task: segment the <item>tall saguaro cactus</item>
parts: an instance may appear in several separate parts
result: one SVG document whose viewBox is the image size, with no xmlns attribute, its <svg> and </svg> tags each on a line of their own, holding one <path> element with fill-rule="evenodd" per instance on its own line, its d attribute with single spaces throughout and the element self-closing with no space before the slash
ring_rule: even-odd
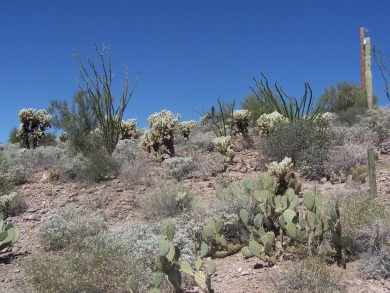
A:
<svg viewBox="0 0 390 293">
<path fill-rule="evenodd" d="M 371 66 L 371 45 L 370 38 L 368 37 L 366 38 L 365 39 L 365 71 L 366 87 L 367 101 L 368 105 L 368 109 L 372 109 L 373 105 L 373 90 Z"/>
</svg>

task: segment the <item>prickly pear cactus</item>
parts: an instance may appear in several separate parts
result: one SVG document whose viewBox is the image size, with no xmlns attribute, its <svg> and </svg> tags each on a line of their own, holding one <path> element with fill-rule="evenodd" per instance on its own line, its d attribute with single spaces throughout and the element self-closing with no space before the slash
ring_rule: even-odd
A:
<svg viewBox="0 0 390 293">
<path fill-rule="evenodd" d="M 2 250 L 7 247 L 15 243 L 20 237 L 20 232 L 18 228 L 14 228 L 13 224 L 4 225 L 4 219 L 3 214 L 4 213 L 0 212 L 0 250 Z"/>
<path fill-rule="evenodd" d="M 203 228 L 202 235 L 203 241 L 201 245 L 201 254 L 203 257 L 208 255 L 219 258 L 234 254 L 238 252 L 242 248 L 242 244 L 236 244 L 230 243 L 226 240 L 225 236 L 220 233 L 224 225 L 224 221 L 220 219 L 216 221 L 211 219 L 209 219 L 205 224 Z"/>
</svg>

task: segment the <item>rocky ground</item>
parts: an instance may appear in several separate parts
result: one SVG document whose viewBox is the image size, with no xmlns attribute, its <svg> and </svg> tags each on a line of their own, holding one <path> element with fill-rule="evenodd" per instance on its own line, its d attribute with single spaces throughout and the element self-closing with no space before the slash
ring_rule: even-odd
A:
<svg viewBox="0 0 390 293">
<path fill-rule="evenodd" d="M 77 183 L 61 183 L 55 184 L 41 180 L 45 173 L 39 173 L 29 182 L 17 187 L 17 192 L 21 193 L 27 199 L 28 207 L 24 213 L 8 219 L 21 229 L 21 238 L 12 248 L 1 253 L 2 259 L 0 266 L 0 292 L 9 293 L 20 293 L 13 285 L 17 281 L 23 282 L 23 274 L 18 263 L 41 249 L 37 237 L 37 229 L 45 215 L 62 207 L 71 202 L 78 202 L 90 210 L 91 215 L 100 214 L 106 218 L 110 227 L 115 228 L 120 227 L 129 222 L 140 219 L 139 209 L 137 205 L 138 200 L 147 193 L 149 187 L 142 185 L 129 185 L 118 179 L 113 180 L 94 185 L 82 186 Z M 217 260 L 217 271 L 212 281 L 216 293 L 236 293 L 277 292 L 277 283 L 276 276 L 284 272 L 283 264 L 278 264 L 272 267 L 268 267 L 256 258 L 245 259 L 240 253 L 232 256 Z M 257 152 L 248 150 L 240 153 L 237 157 L 235 163 L 228 168 L 226 172 L 205 181 L 192 178 L 183 181 L 191 190 L 200 191 L 206 198 L 214 196 L 213 188 L 217 180 L 224 178 L 238 180 L 249 174 L 261 173 L 250 163 L 256 160 Z M 335 266 L 331 268 L 337 271 L 350 292 L 390 292 L 390 280 L 364 280 L 360 278 L 356 263 L 349 262 L 345 271 Z M 328 182 L 303 181 L 303 192 L 316 190 L 331 195 L 340 192 L 353 194 L 357 188 L 364 191 L 368 191 L 368 184 L 356 186 L 350 182 L 333 184 Z M 390 204 L 390 156 L 382 155 L 377 163 L 378 200 Z M 155 169 L 163 168 L 159 163 L 155 163 Z M 197 292 L 196 287 L 190 292 Z M 7 260 L 7 255 L 13 256 Z"/>
</svg>

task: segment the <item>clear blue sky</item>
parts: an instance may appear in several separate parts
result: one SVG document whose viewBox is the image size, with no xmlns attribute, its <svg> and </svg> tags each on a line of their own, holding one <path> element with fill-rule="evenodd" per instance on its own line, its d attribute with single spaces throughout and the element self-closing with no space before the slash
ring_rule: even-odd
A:
<svg viewBox="0 0 390 293">
<path fill-rule="evenodd" d="M 142 126 L 147 126 L 146 118 L 151 114 L 165 108 L 181 115 L 183 120 L 200 118 L 193 110 L 209 109 L 220 95 L 227 102 L 237 98 L 239 102 L 246 97 L 254 83 L 252 79 L 264 72 L 272 83 L 277 81 L 289 95 L 302 96 L 305 82 L 309 82 L 316 98 L 320 96 L 325 88 L 342 81 L 360 83 L 359 27 L 363 26 L 369 29 L 367 35 L 373 44 L 390 54 L 390 0 L 326 0 L 233 1 L 193 0 L 144 0 L 140 1 L 110 0 L 35 0 L 1 1 L 0 14 L 0 142 L 6 143 L 11 128 L 19 125 L 17 114 L 21 108 L 47 109 L 51 99 L 71 100 L 77 89 L 78 65 L 72 55 L 76 49 L 83 61 L 96 58 L 92 43 L 110 45 L 115 77 L 114 94 L 119 97 L 124 65 L 128 66 L 130 82 L 135 79 L 139 67 L 141 75 L 139 84 L 125 114 L 125 118 L 137 118 Z M 377 68 L 373 65 L 374 91 L 380 98 L 380 105 L 389 104 L 383 92 L 384 85 Z"/>
</svg>

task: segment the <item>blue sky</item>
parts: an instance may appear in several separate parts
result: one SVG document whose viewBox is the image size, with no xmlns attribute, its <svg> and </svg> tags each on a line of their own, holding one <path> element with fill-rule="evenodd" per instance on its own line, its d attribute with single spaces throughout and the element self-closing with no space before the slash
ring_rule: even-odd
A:
<svg viewBox="0 0 390 293">
<path fill-rule="evenodd" d="M 343 81 L 360 83 L 359 27 L 367 27 L 371 42 L 385 52 L 390 53 L 389 15 L 390 1 L 386 0 L 363 1 L 359 0 L 295 0 L 264 1 L 198 0 L 194 1 L 152 0 L 135 1 L 115 0 L 49 0 L 2 1 L 0 12 L 0 142 L 6 143 L 11 128 L 19 125 L 17 114 L 21 108 L 46 109 L 52 99 L 71 100 L 78 88 L 77 80 L 79 67 L 72 55 L 76 49 L 84 63 L 89 58 L 96 60 L 93 42 L 110 46 L 114 78 L 113 93 L 119 97 L 125 64 L 128 68 L 130 82 L 134 81 L 139 68 L 141 74 L 139 83 L 125 113 L 125 118 L 137 118 L 142 126 L 147 126 L 147 116 L 165 108 L 181 115 L 183 120 L 200 118 L 193 110 L 210 109 L 220 95 L 227 103 L 235 98 L 240 101 L 249 94 L 254 83 L 252 78 L 264 73 L 272 83 L 277 81 L 289 95 L 302 96 L 305 82 L 310 82 L 315 97 L 319 97 L 327 86 Z M 374 91 L 379 97 L 380 105 L 389 104 L 383 92 L 384 85 L 377 68 L 373 66 Z"/>
</svg>

